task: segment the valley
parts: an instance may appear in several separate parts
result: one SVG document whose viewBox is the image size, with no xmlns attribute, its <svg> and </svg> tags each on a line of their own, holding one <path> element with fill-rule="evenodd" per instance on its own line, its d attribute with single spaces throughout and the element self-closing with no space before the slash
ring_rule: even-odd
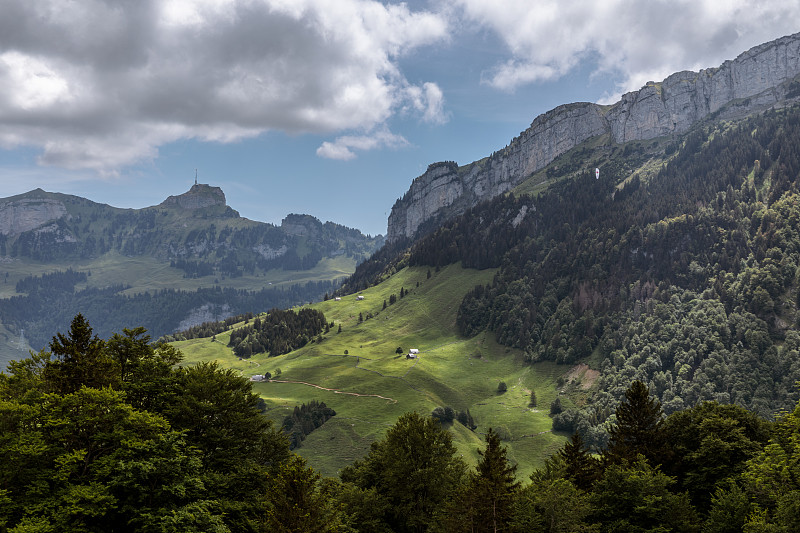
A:
<svg viewBox="0 0 800 533">
<path fill-rule="evenodd" d="M 354 294 L 311 305 L 336 325 L 322 339 L 284 356 L 268 357 L 263 354 L 239 360 L 226 345 L 229 334 L 216 334 L 216 341 L 206 338 L 174 343 L 186 356 L 184 364 L 213 360 L 248 377 L 270 371 L 274 380 L 252 385 L 267 405 L 267 415 L 279 425 L 295 406 L 316 399 L 335 409 L 338 414 L 310 435 L 296 452 L 307 458 L 311 466 L 330 477 L 368 451 L 370 443 L 381 436 L 401 414 L 414 410 L 427 415 L 437 407 L 451 406 L 456 411 L 469 409 L 478 427 L 474 433 L 455 420 L 450 427 L 460 453 L 474 463 L 485 432 L 491 427 L 503 432 L 513 460 L 520 465 L 520 476 L 528 475 L 563 443 L 565 436 L 552 433 L 549 406 L 556 396 L 556 381 L 569 369 L 546 363 L 533 367 L 523 366 L 521 352 L 497 344 L 490 333 L 464 340 L 455 329 L 456 312 L 467 287 L 489 282 L 495 270 L 470 270 L 451 265 L 427 277 L 428 268 L 415 267 L 402 269 L 385 282 L 359 293 L 365 298 L 359 302 Z M 401 288 L 409 293 L 384 309 L 383 302 L 400 293 Z M 406 359 L 409 348 L 419 348 L 418 359 Z M 537 407 L 529 406 L 531 389 L 537 392 Z M 500 381 L 508 384 L 506 393 L 497 393 Z M 372 316 L 359 324 L 358 316 Z"/>
</svg>

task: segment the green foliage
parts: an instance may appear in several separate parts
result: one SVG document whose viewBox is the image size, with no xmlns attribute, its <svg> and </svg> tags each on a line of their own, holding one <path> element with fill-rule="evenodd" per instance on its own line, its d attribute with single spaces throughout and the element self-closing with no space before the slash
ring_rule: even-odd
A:
<svg viewBox="0 0 800 533">
<path fill-rule="evenodd" d="M 302 442 L 306 436 L 326 422 L 327 420 L 336 415 L 335 411 L 324 403 L 313 400 L 307 404 L 303 403 L 300 407 L 296 405 L 292 414 L 284 418 L 282 425 L 282 430 L 288 435 L 290 449 L 294 449 L 300 447 Z"/>
<path fill-rule="evenodd" d="M 576 432 L 569 441 L 558 451 L 558 457 L 563 463 L 563 476 L 568 479 L 578 488 L 584 491 L 589 491 L 594 483 L 601 474 L 601 466 L 596 458 L 594 458 L 586 447 L 580 435 Z"/>
<path fill-rule="evenodd" d="M 301 533 L 312 532 L 323 533 L 340 531 L 344 517 L 333 501 L 331 495 L 325 493 L 322 489 L 319 475 L 306 466 L 305 460 L 295 455 L 281 465 L 270 477 L 268 484 L 268 493 L 265 525 L 266 531 L 277 533 Z"/>
<path fill-rule="evenodd" d="M 79 314 L 73 319 L 68 336 L 58 332 L 50 344 L 50 352 L 56 356 L 54 360 L 50 360 L 45 366 L 43 373 L 46 386 L 49 390 L 60 393 L 66 393 L 75 392 L 83 386 L 98 388 L 114 384 L 119 379 L 119 369 L 113 360 L 106 354 L 104 342 L 96 336 L 92 337 L 92 330 L 85 318 Z"/>
<path fill-rule="evenodd" d="M 501 445 L 499 436 L 489 427 L 486 437 L 486 448 L 482 451 L 478 451 L 481 457 L 476 467 L 475 473 L 470 479 L 467 490 L 469 501 L 472 502 L 464 516 L 470 518 L 472 531 L 496 531 L 506 529 L 511 518 L 512 505 L 520 485 L 515 478 L 516 466 L 509 462 L 506 449 Z"/>
<path fill-rule="evenodd" d="M 248 357 L 261 353 L 268 353 L 273 356 L 284 354 L 301 347 L 308 343 L 310 339 L 320 334 L 327 324 L 324 314 L 320 311 L 308 308 L 304 308 L 299 311 L 272 309 L 266 315 L 255 318 L 253 324 L 235 329 L 231 332 L 229 345 L 238 357 Z"/>
<path fill-rule="evenodd" d="M 169 345 L 151 345 L 144 328 L 127 329 L 105 342 L 98 338 L 84 318 L 77 315 L 68 335 L 56 334 L 51 345 L 57 359 L 44 352 L 10 366 L 10 374 L 0 374 L 0 523 L 12 531 L 107 531 L 112 523 L 115 531 L 260 531 L 266 502 L 266 474 L 285 462 L 290 454 L 284 438 L 261 413 L 248 381 L 211 363 L 188 368 L 174 367 L 181 359 L 180 353 Z"/>
<path fill-rule="evenodd" d="M 800 527 L 800 514 L 798 514 L 798 498 L 800 498 L 800 401 L 794 410 L 784 416 L 776 423 L 774 435 L 759 454 L 750 459 L 741 479 L 745 489 L 754 504 L 763 511 L 761 518 L 765 524 L 771 524 L 779 531 L 792 531 Z"/>
<path fill-rule="evenodd" d="M 605 457 L 613 462 L 634 461 L 640 454 L 655 465 L 659 464 L 664 454 L 663 413 L 659 402 L 652 398 L 646 385 L 639 381 L 635 381 L 625 392 L 625 399 L 618 406 L 616 412 L 616 422 L 609 430 L 609 446 Z"/>
<path fill-rule="evenodd" d="M 650 465 L 642 456 L 633 462 L 623 461 L 623 463 L 609 466 L 601 479 L 596 482 L 590 498 L 593 510 L 592 515 L 603 531 L 678 531 L 685 532 L 700 531 L 699 519 L 686 494 L 676 494 L 670 490 L 676 481 Z"/>
<path fill-rule="evenodd" d="M 464 474 L 464 463 L 456 457 L 451 435 L 430 417 L 424 417 L 415 412 L 403 415 L 387 432 L 384 438 L 372 444 L 369 452 L 365 458 L 342 470 L 341 477 L 344 482 L 352 483 L 365 490 L 373 488 L 392 504 L 384 521 L 397 532 L 426 531 L 436 513 L 457 487 Z"/>
<path fill-rule="evenodd" d="M 721 486 L 725 480 L 733 479 L 745 469 L 746 462 L 761 451 L 767 443 L 771 433 L 769 424 L 741 407 L 730 405 L 721 405 L 715 402 L 706 402 L 686 410 L 675 412 L 665 419 L 663 427 L 665 441 L 669 443 L 670 452 L 664 463 L 665 470 L 679 479 L 679 487 L 688 491 L 695 506 L 704 512 L 708 510 L 717 486 Z"/>
<path fill-rule="evenodd" d="M 513 531 L 539 531 L 552 533 L 581 532 L 600 531 L 589 523 L 589 516 L 592 510 L 588 497 L 567 480 L 562 478 L 545 478 L 533 479 L 531 484 L 523 488 L 519 496 L 515 501 L 512 521 Z"/>
</svg>

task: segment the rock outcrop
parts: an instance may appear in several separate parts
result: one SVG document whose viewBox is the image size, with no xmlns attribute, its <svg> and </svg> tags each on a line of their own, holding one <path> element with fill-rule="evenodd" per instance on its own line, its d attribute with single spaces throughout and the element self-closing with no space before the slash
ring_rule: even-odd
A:
<svg viewBox="0 0 800 533">
<path fill-rule="evenodd" d="M 194 184 L 188 192 L 175 196 L 170 196 L 158 206 L 161 207 L 177 207 L 190 210 L 215 206 L 226 206 L 226 201 L 225 196 L 220 187 L 215 187 L 205 184 Z"/>
<path fill-rule="evenodd" d="M 431 164 L 424 174 L 415 179 L 406 194 L 396 202 L 388 219 L 387 240 L 392 241 L 430 229 L 444 219 L 454 216 L 481 201 L 510 190 L 562 154 L 593 137 L 607 134 L 618 143 L 684 133 L 698 122 L 716 113 L 722 118 L 736 118 L 800 100 L 800 33 L 757 46 L 716 68 L 675 73 L 659 83 L 649 82 L 644 88 L 626 94 L 611 107 L 589 103 L 564 104 L 537 117 L 532 124 L 506 147 L 484 160 L 462 167 L 452 162 Z"/>
<path fill-rule="evenodd" d="M 41 227 L 60 218 L 67 216 L 67 210 L 64 204 L 58 200 L 47 198 L 20 198 L 0 203 L 0 234 L 11 236 Z"/>
</svg>

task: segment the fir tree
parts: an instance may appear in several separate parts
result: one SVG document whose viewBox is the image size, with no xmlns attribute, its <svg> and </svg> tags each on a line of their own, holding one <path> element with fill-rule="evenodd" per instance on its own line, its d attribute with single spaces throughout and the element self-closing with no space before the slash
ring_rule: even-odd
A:
<svg viewBox="0 0 800 533">
<path fill-rule="evenodd" d="M 445 528 L 449 530 L 479 532 L 493 532 L 508 531 L 512 515 L 512 507 L 520 485 L 515 478 L 516 466 L 508 461 L 506 448 L 502 446 L 499 435 L 491 427 L 486 434 L 486 448 L 482 451 L 478 451 L 481 457 L 469 481 L 457 498 L 448 508 Z"/>
<path fill-rule="evenodd" d="M 616 424 L 609 429 L 609 448 L 605 455 L 606 460 L 615 463 L 625 460 L 635 460 L 638 454 L 642 454 L 646 458 L 654 465 L 659 465 L 664 450 L 663 435 L 663 414 L 660 403 L 650 396 L 647 386 L 638 380 L 632 383 L 625 393 L 625 399 L 618 406 L 616 410 Z"/>
<path fill-rule="evenodd" d="M 570 441 L 559 450 L 558 456 L 564 460 L 566 477 L 575 484 L 575 486 L 584 491 L 589 491 L 592 485 L 599 475 L 599 465 L 597 460 L 589 453 L 580 434 L 574 433 Z"/>
</svg>

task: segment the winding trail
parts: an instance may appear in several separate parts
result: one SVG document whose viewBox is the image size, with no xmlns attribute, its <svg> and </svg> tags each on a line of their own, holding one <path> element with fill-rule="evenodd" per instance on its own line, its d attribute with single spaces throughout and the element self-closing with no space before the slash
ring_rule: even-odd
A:
<svg viewBox="0 0 800 533">
<path fill-rule="evenodd" d="M 375 360 L 373 359 L 357 355 L 325 354 L 326 355 L 341 357 L 356 357 L 356 363 L 354 368 L 364 371 L 374 373 L 384 378 L 400 380 L 413 390 L 419 393 L 427 396 L 426 392 L 417 388 L 407 380 L 405 378 L 409 371 L 416 365 L 419 360 L 419 357 L 416 358 L 413 365 L 401 376 L 397 376 L 387 375 L 375 370 L 364 368 L 359 366 L 361 358 L 370 361 Z"/>
<path fill-rule="evenodd" d="M 281 383 L 300 384 L 310 386 L 318 389 L 340 394 L 349 395 L 359 397 L 373 397 L 389 401 L 393 403 L 397 403 L 396 399 L 391 398 L 375 394 L 363 394 L 338 390 L 324 387 L 315 384 L 302 381 L 284 380 L 275 380 L 273 379 L 268 381 L 271 383 Z"/>
</svg>

